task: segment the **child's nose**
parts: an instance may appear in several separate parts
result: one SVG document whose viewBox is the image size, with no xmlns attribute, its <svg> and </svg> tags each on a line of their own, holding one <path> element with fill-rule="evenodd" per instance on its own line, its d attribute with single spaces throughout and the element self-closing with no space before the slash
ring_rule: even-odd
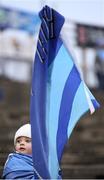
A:
<svg viewBox="0 0 104 180">
<path fill-rule="evenodd" d="M 22 141 L 21 140 L 20 145 L 24 145 L 24 141 Z"/>
</svg>

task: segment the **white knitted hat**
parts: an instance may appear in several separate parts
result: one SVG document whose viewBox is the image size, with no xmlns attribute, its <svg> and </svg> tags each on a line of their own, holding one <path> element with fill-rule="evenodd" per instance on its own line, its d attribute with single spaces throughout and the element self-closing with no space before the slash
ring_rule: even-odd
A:
<svg viewBox="0 0 104 180">
<path fill-rule="evenodd" d="M 26 124 L 22 126 L 16 131 L 14 138 L 14 145 L 16 143 L 16 139 L 19 137 L 23 136 L 31 138 L 31 125 L 30 124 Z"/>
</svg>

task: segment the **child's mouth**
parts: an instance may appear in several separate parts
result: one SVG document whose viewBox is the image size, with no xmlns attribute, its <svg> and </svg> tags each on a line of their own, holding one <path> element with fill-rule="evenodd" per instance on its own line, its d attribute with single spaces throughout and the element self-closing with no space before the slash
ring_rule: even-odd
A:
<svg viewBox="0 0 104 180">
<path fill-rule="evenodd" d="M 21 147 L 20 150 L 23 151 L 26 149 Z"/>
</svg>

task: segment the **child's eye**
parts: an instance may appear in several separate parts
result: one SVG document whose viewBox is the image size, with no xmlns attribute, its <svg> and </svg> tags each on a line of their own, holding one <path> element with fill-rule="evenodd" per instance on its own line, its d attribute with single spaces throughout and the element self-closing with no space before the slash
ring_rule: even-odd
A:
<svg viewBox="0 0 104 180">
<path fill-rule="evenodd" d="M 17 140 L 16 143 L 20 143 L 20 140 Z"/>
<path fill-rule="evenodd" d="M 31 139 L 26 139 L 26 142 L 29 143 L 31 142 Z"/>
</svg>

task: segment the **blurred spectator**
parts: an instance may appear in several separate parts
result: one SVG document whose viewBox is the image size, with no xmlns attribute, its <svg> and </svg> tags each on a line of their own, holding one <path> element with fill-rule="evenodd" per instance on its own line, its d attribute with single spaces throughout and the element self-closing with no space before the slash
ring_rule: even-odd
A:
<svg viewBox="0 0 104 180">
<path fill-rule="evenodd" d="M 95 72 L 98 79 L 98 87 L 99 89 L 103 89 L 104 91 L 104 39 L 100 40 L 97 42 L 97 48 L 95 62 Z"/>
</svg>

